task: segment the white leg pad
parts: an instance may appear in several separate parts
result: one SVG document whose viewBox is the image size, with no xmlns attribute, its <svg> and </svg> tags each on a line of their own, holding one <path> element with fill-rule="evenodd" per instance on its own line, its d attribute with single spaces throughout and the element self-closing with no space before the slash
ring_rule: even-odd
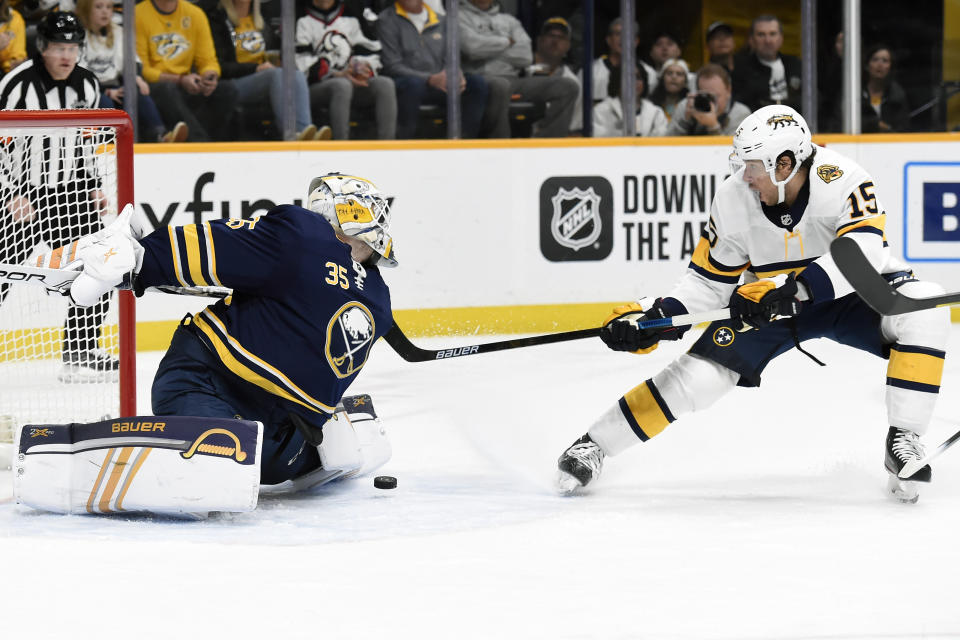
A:
<svg viewBox="0 0 960 640">
<path fill-rule="evenodd" d="M 212 511 L 241 512 L 255 509 L 258 498 L 263 426 L 258 422 L 216 418 L 141 416 L 84 424 L 52 425 L 26 425 L 16 432 L 14 470 L 14 497 L 19 504 L 51 512 L 106 514 L 137 512 L 173 515 L 203 516 Z"/>
<path fill-rule="evenodd" d="M 881 332 L 886 341 L 909 347 L 918 347 L 938 351 L 945 351 L 950 331 L 950 311 L 948 306 L 910 313 L 884 317 L 881 322 Z M 927 431 L 939 393 L 904 388 L 887 384 L 886 390 L 886 402 L 888 417 L 888 424 L 912 430 L 922 435 Z M 902 293 L 915 297 L 927 297 L 944 293 L 944 289 L 936 283 L 919 281 L 905 283 L 899 289 Z"/>
<path fill-rule="evenodd" d="M 339 470 L 343 471 L 342 477 L 353 477 L 367 474 L 386 464 L 392 456 L 392 447 L 380 420 L 375 414 L 369 396 L 352 396 L 343 398 L 343 409 L 337 411 L 334 415 L 323 427 L 323 442 L 317 447 L 323 469 L 328 471 Z"/>
</svg>

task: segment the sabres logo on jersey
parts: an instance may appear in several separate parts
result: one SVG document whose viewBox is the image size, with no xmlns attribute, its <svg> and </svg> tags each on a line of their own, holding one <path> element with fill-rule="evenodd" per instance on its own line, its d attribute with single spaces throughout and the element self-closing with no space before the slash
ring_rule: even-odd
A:
<svg viewBox="0 0 960 640">
<path fill-rule="evenodd" d="M 328 362 L 338 378 L 346 378 L 360 370 L 365 363 L 375 339 L 373 314 L 362 304 L 355 301 L 343 305 L 333 316 L 327 326 L 325 353 Z"/>
<path fill-rule="evenodd" d="M 792 115 L 786 114 L 779 114 L 773 116 L 767 120 L 767 124 L 771 126 L 774 130 L 789 126 L 799 126 L 799 123 L 794 119 Z"/>
<path fill-rule="evenodd" d="M 341 71 L 346 68 L 352 52 L 352 48 L 349 41 L 346 36 L 338 31 L 326 31 L 315 49 L 315 53 L 325 65 L 326 68 L 332 71 Z"/>
<path fill-rule="evenodd" d="M 551 200 L 553 207 L 551 230 L 555 241 L 559 244 L 575 251 L 593 244 L 599 238 L 602 228 L 600 213 L 600 197 L 591 187 L 585 190 L 577 188 L 569 190 L 561 188 Z"/>
<path fill-rule="evenodd" d="M 150 38 L 156 47 L 157 54 L 165 60 L 171 60 L 176 58 L 186 51 L 190 49 L 190 43 L 182 34 L 174 32 L 175 33 L 159 34 Z"/>
<path fill-rule="evenodd" d="M 843 171 L 835 165 L 824 164 L 817 167 L 817 174 L 825 183 L 829 183 L 843 176 Z"/>
</svg>

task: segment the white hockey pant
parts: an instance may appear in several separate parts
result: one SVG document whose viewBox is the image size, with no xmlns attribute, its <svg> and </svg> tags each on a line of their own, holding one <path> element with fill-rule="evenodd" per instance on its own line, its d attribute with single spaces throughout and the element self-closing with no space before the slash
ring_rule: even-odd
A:
<svg viewBox="0 0 960 640">
<path fill-rule="evenodd" d="M 683 414 L 707 408 L 734 387 L 739 379 L 738 374 L 712 361 L 689 354 L 684 354 L 651 379 L 639 385 L 626 394 L 591 426 L 588 433 L 593 440 L 598 443 L 607 455 L 615 455 L 640 441 L 644 441 L 660 433 L 665 427 Z"/>
<path fill-rule="evenodd" d="M 884 317 L 881 322 L 881 330 L 884 341 L 892 345 L 887 371 L 886 402 L 889 425 L 912 430 L 922 435 L 926 432 L 934 410 L 941 382 L 946 347 L 950 331 L 950 309 L 945 307 L 905 314 Z M 926 297 L 944 293 L 943 287 L 935 283 L 918 281 L 903 284 L 898 291 L 913 297 Z"/>
</svg>

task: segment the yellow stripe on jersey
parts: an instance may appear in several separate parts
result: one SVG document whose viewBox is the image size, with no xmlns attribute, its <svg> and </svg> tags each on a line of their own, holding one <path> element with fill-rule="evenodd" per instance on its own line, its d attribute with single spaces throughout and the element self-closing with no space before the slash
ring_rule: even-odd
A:
<svg viewBox="0 0 960 640">
<path fill-rule="evenodd" d="M 941 382 L 944 365 L 944 358 L 933 354 L 899 350 L 897 346 L 891 348 L 886 377 L 898 380 L 932 386 L 939 387 Z"/>
<path fill-rule="evenodd" d="M 208 259 L 208 271 L 216 286 L 223 286 L 223 285 L 218 276 L 216 268 L 216 258 L 212 230 L 208 221 L 203 223 L 206 242 L 206 246 Z"/>
<path fill-rule="evenodd" d="M 653 437 L 661 432 L 670 424 L 671 420 L 665 413 L 653 394 L 648 383 L 644 382 L 633 389 L 623 396 L 625 402 L 636 424 L 648 438 Z"/>
<path fill-rule="evenodd" d="M 225 366 L 237 376 L 273 394 L 296 403 L 318 413 L 333 413 L 335 409 L 313 398 L 298 387 L 283 374 L 245 349 L 227 332 L 225 327 L 208 309 L 200 314 L 193 316 L 193 322 L 208 338 Z M 227 339 L 232 347 L 280 380 L 302 397 L 296 396 L 288 390 L 256 372 L 235 358 L 230 349 L 220 338 L 217 332 L 208 324 L 207 320 L 215 324 Z"/>
<path fill-rule="evenodd" d="M 840 227 L 837 231 L 837 238 L 856 229 L 868 228 L 867 227 L 876 229 L 883 233 L 885 230 L 886 215 L 879 215 L 864 220 L 860 220 Z"/>
<path fill-rule="evenodd" d="M 189 271 L 189 275 L 194 285 L 203 286 L 210 286 L 203 276 L 201 265 L 201 256 L 199 242 L 198 231 L 195 224 L 191 224 L 182 226 L 183 231 L 185 247 L 187 255 L 187 266 Z"/>
<path fill-rule="evenodd" d="M 176 278 L 184 288 L 189 286 L 184 279 L 181 270 L 180 264 L 179 245 L 177 239 L 175 227 L 171 226 L 168 226 L 168 233 L 171 247 L 172 261 Z"/>
<path fill-rule="evenodd" d="M 749 266 L 749 262 L 743 265 L 734 267 L 727 267 L 716 262 L 710 259 L 710 246 L 709 242 L 706 238 L 701 237 L 691 259 L 691 264 L 700 272 L 707 277 L 715 276 L 715 279 L 726 281 L 735 281 Z"/>
</svg>

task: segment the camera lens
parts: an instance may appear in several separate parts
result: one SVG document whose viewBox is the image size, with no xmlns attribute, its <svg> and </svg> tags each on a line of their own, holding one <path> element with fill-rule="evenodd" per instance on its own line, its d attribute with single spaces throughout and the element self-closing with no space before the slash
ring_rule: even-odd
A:
<svg viewBox="0 0 960 640">
<path fill-rule="evenodd" d="M 693 105 L 695 110 L 702 112 L 709 112 L 711 109 L 712 96 L 708 94 L 700 93 L 694 97 Z"/>
</svg>

